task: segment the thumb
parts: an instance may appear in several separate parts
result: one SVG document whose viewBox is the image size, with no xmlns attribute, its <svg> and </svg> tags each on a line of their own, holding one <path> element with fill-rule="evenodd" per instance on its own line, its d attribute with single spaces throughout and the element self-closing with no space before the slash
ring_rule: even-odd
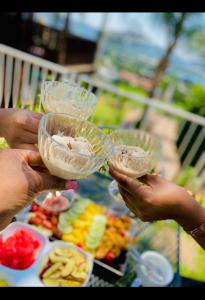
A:
<svg viewBox="0 0 205 300">
<path fill-rule="evenodd" d="M 39 152 L 37 151 L 26 149 L 20 149 L 16 150 L 18 155 L 20 155 L 21 159 L 27 162 L 29 164 L 27 165 L 34 166 L 41 166 L 43 165 L 43 161 L 42 160 Z"/>
<path fill-rule="evenodd" d="M 151 186 L 153 186 L 159 183 L 160 179 L 161 179 L 159 175 L 155 175 L 147 174 L 146 175 L 139 177 L 138 180 L 144 184 Z"/>
<path fill-rule="evenodd" d="M 147 190 L 147 186 L 144 185 L 139 181 L 137 179 L 131 178 L 123 174 L 118 172 L 115 170 L 111 168 L 110 167 L 109 173 L 110 171 L 111 176 L 118 182 L 123 189 L 132 194 L 135 195 L 137 194 L 142 196 L 145 195 L 145 194 Z"/>
<path fill-rule="evenodd" d="M 42 173 L 38 172 L 39 175 L 41 180 L 40 189 L 41 190 L 48 190 L 46 189 L 53 190 L 51 189 L 60 190 L 65 190 L 66 188 L 66 180 L 61 179 L 57 177 L 44 173 Z"/>
<path fill-rule="evenodd" d="M 27 162 L 30 166 L 40 166 L 44 165 L 39 152 L 35 151 L 28 150 L 27 152 L 25 149 L 25 158 Z"/>
</svg>

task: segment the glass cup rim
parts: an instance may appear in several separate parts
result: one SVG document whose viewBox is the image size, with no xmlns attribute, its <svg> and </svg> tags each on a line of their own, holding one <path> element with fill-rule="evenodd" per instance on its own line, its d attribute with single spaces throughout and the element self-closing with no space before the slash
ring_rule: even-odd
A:
<svg viewBox="0 0 205 300">
<path fill-rule="evenodd" d="M 83 87 L 82 87 L 77 83 L 70 81 L 64 81 L 48 80 L 43 80 L 41 84 L 41 90 L 43 86 L 43 85 L 52 84 L 50 83 L 66 84 L 71 87 L 73 87 L 86 93 L 90 96 L 91 96 L 92 101 L 89 101 L 93 104 L 89 106 L 94 106 L 97 102 L 97 97 L 94 93 Z M 50 95 L 53 93 L 48 91 L 45 92 L 41 92 L 41 96 L 42 98 L 42 94 L 45 93 L 52 96 L 52 98 L 58 99 L 58 100 L 61 98 L 54 95 Z"/>
<path fill-rule="evenodd" d="M 149 158 L 155 155 L 152 153 L 146 153 L 148 154 L 144 154 L 143 156 L 136 156 L 132 159 L 135 160 L 143 160 L 147 158 Z M 114 150 L 113 155 L 118 155 L 119 153 L 118 149 L 116 149 L 116 147 L 125 146 L 130 147 L 127 145 L 114 145 Z M 132 145 L 134 146 L 132 147 L 138 147 L 136 146 Z"/>
<path fill-rule="evenodd" d="M 148 132 L 144 130 L 138 129 L 113 129 L 109 134 L 111 138 L 112 142 L 114 145 L 114 155 L 118 154 L 118 149 L 117 151 L 116 147 L 124 146 L 128 146 L 138 147 L 134 145 L 118 144 L 116 144 L 113 140 L 114 134 L 122 134 L 124 133 L 131 134 L 135 135 L 136 133 L 140 133 L 145 135 L 153 140 L 155 146 L 154 149 L 154 154 L 152 151 L 151 154 L 148 150 L 148 153 L 143 156 L 139 156 L 135 158 L 138 160 L 142 159 L 143 160 L 148 157 L 148 158 L 151 157 L 155 156 L 155 154 L 160 148 L 160 142 L 158 138 L 154 136 L 153 136 Z M 141 148 L 143 148 L 142 146 Z"/>
<path fill-rule="evenodd" d="M 54 139 L 52 137 L 47 131 L 44 124 L 45 120 L 49 118 L 49 116 L 54 116 L 59 115 L 67 117 L 69 117 L 69 119 L 77 120 L 83 123 L 87 123 L 89 125 L 94 128 L 108 139 L 109 139 L 112 146 L 113 146 L 113 144 L 109 135 L 107 135 L 104 133 L 96 126 L 91 122 L 86 120 L 82 120 L 81 118 L 75 117 L 69 114 L 65 113 L 56 113 L 50 112 L 52 113 L 47 113 L 43 115 L 40 121 L 39 125 L 40 129 L 44 132 L 45 135 L 51 139 L 51 141 L 58 145 L 64 149 L 70 154 L 70 153 L 74 153 L 79 157 L 91 158 L 95 157 L 95 154 L 91 154 L 91 156 L 90 156 L 86 154 L 80 154 L 73 150 L 69 149 L 68 149 L 62 144 L 58 142 Z M 111 149 L 105 157 L 109 157 L 113 151 L 113 147 L 111 147 Z"/>
</svg>

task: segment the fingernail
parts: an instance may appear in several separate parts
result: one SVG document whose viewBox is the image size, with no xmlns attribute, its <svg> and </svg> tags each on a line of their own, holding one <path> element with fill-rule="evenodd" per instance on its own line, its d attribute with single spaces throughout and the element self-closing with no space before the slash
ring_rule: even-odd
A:
<svg viewBox="0 0 205 300">
<path fill-rule="evenodd" d="M 67 182 L 66 180 L 66 189 L 69 189 L 67 190 L 71 189 L 76 190 L 78 187 L 77 181 L 72 181 L 68 180 Z"/>
</svg>

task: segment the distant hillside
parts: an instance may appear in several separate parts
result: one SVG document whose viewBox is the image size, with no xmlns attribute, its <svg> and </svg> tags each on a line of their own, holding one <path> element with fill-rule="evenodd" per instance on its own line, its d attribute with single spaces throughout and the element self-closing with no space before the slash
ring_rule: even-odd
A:
<svg viewBox="0 0 205 300">
<path fill-rule="evenodd" d="M 137 65 L 141 65 L 148 69 L 153 68 L 164 53 L 165 49 L 159 47 L 154 44 L 141 35 L 135 35 L 127 33 L 121 34 L 112 33 L 107 35 L 103 46 L 102 55 L 108 55 L 112 53 L 113 58 L 115 56 L 128 63 L 132 63 Z M 168 69 L 168 74 L 173 74 L 179 78 L 183 80 L 190 81 L 194 83 L 204 83 L 205 78 L 204 65 L 202 64 L 194 64 L 184 59 L 180 58 L 174 53 L 173 54 L 170 61 L 170 66 Z"/>
</svg>

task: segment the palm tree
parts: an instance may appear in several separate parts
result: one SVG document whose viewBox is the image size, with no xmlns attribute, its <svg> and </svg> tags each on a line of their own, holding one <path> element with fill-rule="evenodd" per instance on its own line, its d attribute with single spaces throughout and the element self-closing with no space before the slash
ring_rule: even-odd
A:
<svg viewBox="0 0 205 300">
<path fill-rule="evenodd" d="M 69 21 L 70 13 L 67 13 L 65 19 L 64 23 L 64 27 L 62 31 L 60 33 L 59 46 L 59 50 L 58 63 L 63 65 L 66 64 L 67 60 L 67 39 L 68 35 Z"/>
<path fill-rule="evenodd" d="M 109 17 L 109 13 L 103 13 L 102 18 L 101 28 L 99 34 L 97 44 L 96 53 L 95 51 L 94 65 L 97 67 L 99 60 L 100 52 L 101 52 L 105 37 L 106 33 L 106 28 L 108 23 Z"/>
<path fill-rule="evenodd" d="M 183 37 L 190 37 L 196 33 L 199 28 L 198 26 L 192 26 L 188 28 L 185 25 L 188 17 L 194 14 L 184 12 L 180 13 L 170 13 L 157 13 L 156 17 L 160 24 L 165 26 L 167 30 L 168 34 L 168 41 L 166 49 L 163 56 L 160 59 L 154 71 L 153 82 L 152 88 L 149 93 L 149 97 L 151 98 L 155 97 L 156 91 L 161 79 L 165 73 L 169 64 L 170 59 L 177 44 L 179 40 Z M 146 106 L 140 121 L 137 123 L 137 127 L 140 127 L 146 120 L 148 112 L 148 107 Z"/>
<path fill-rule="evenodd" d="M 156 88 L 157 87 L 169 64 L 169 61 L 172 54 L 176 46 L 178 41 L 180 38 L 185 32 L 184 27 L 185 22 L 188 16 L 188 13 L 164 13 L 160 14 L 161 16 L 161 20 L 167 28 L 169 33 L 169 39 L 167 47 L 164 54 L 158 63 L 154 72 L 153 82 L 153 86 L 149 94 L 150 97 L 154 97 Z"/>
</svg>

